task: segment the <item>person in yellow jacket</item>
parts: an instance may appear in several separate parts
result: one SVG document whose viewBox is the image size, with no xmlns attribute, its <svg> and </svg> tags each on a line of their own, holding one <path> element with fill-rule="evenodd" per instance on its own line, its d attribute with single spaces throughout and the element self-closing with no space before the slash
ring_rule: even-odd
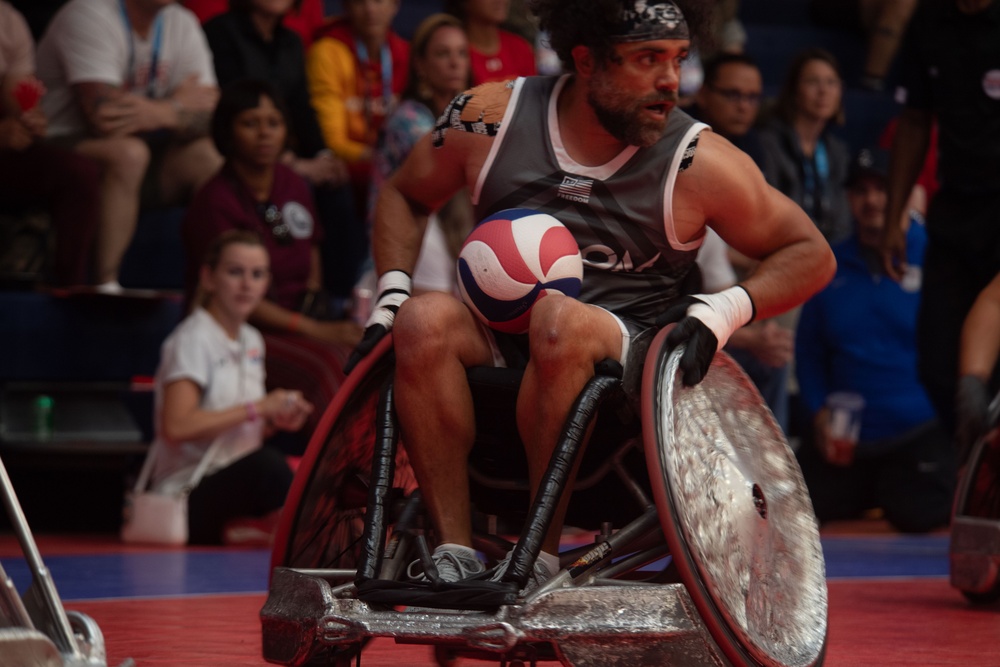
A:
<svg viewBox="0 0 1000 667">
<path fill-rule="evenodd" d="M 383 124 L 405 86 L 409 57 L 409 45 L 390 28 L 399 7 L 399 0 L 343 0 L 345 16 L 333 20 L 309 51 L 307 58 L 307 73 L 312 101 L 327 146 L 349 164 L 355 184 L 363 188 L 368 182 L 372 152 Z"/>
</svg>

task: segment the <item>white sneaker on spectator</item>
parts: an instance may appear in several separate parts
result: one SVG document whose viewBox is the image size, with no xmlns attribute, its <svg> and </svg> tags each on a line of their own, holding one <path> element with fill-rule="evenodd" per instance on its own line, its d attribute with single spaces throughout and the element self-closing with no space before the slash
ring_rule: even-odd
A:
<svg viewBox="0 0 1000 667">
<path fill-rule="evenodd" d="M 115 295 L 119 295 L 123 293 L 124 289 L 122 285 L 116 280 L 112 280 L 94 286 L 94 291 L 100 294 Z"/>
</svg>

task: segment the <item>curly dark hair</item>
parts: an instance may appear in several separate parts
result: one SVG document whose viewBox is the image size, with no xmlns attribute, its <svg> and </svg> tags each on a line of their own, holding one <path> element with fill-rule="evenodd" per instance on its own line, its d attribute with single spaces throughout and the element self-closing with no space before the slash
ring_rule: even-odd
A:
<svg viewBox="0 0 1000 667">
<path fill-rule="evenodd" d="M 550 45 L 559 57 L 567 71 L 575 71 L 571 52 L 575 46 L 582 45 L 590 48 L 601 62 L 607 62 L 613 50 L 610 27 L 618 24 L 624 0 L 528 0 L 529 9 L 538 17 L 540 29 L 548 33 Z M 709 29 L 714 3 L 708 3 L 703 0 L 673 0 L 683 13 L 689 26 L 693 41 L 703 42 L 709 38 Z"/>
</svg>

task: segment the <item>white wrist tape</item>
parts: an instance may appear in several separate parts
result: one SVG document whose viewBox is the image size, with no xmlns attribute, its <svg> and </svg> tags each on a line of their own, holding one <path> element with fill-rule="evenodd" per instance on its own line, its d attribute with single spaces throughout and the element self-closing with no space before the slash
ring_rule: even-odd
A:
<svg viewBox="0 0 1000 667">
<path fill-rule="evenodd" d="M 387 330 L 391 329 L 395 315 L 401 303 L 410 297 L 412 282 L 411 276 L 400 270 L 391 270 L 380 276 L 377 283 L 377 299 L 371 314 L 366 323 L 366 328 L 381 323 Z"/>
<path fill-rule="evenodd" d="M 717 350 L 722 349 L 734 331 L 751 321 L 754 315 L 754 306 L 748 293 L 742 286 L 735 286 L 714 294 L 698 294 L 693 296 L 705 303 L 695 303 L 688 307 L 686 315 L 697 318 L 707 326 L 716 336 L 718 343 Z"/>
</svg>

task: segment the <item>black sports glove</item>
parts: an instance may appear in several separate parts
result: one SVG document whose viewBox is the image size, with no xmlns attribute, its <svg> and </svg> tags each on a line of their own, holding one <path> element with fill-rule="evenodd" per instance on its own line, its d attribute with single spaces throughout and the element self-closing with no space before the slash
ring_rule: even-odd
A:
<svg viewBox="0 0 1000 667">
<path fill-rule="evenodd" d="M 988 418 L 990 396 L 986 383 L 979 377 L 972 375 L 963 375 L 958 382 L 956 396 L 956 405 L 957 427 L 956 437 L 963 453 L 962 460 L 972 447 L 989 429 Z"/>
<path fill-rule="evenodd" d="M 686 345 L 679 364 L 685 386 L 693 386 L 701 382 L 707 373 L 716 352 L 725 345 L 733 331 L 752 320 L 755 313 L 754 305 L 747 291 L 739 285 L 715 294 L 685 296 L 669 308 L 657 319 L 656 324 L 661 327 L 674 322 L 679 324 L 668 334 L 666 342 L 670 350 L 682 344 Z"/>
<path fill-rule="evenodd" d="M 391 270 L 380 276 L 377 285 L 378 296 L 372 312 L 367 321 L 362 339 L 350 355 L 344 367 L 344 374 L 349 374 L 360 361 L 391 331 L 395 316 L 401 304 L 410 297 L 412 286 L 411 277 L 403 271 Z"/>
</svg>

